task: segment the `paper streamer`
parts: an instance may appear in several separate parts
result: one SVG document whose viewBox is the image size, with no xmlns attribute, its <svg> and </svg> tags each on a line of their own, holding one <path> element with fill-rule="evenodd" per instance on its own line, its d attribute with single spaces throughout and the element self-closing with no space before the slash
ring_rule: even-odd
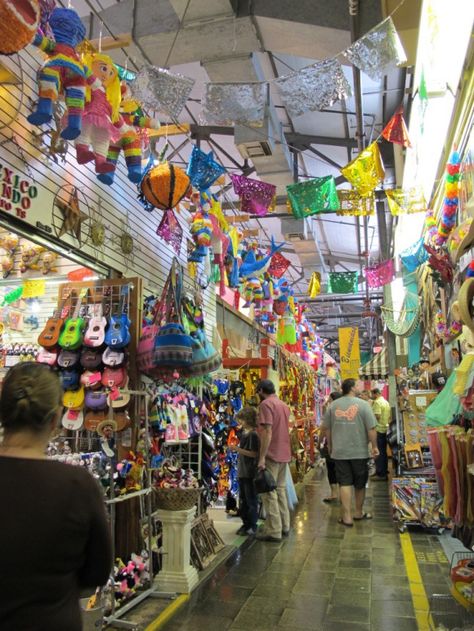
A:
<svg viewBox="0 0 474 631">
<path fill-rule="evenodd" d="M 206 123 L 215 125 L 228 126 L 235 124 L 248 125 L 254 127 L 261 127 L 263 123 L 268 90 L 265 82 L 258 83 L 206 83 L 202 100 L 202 116 Z"/>
</svg>

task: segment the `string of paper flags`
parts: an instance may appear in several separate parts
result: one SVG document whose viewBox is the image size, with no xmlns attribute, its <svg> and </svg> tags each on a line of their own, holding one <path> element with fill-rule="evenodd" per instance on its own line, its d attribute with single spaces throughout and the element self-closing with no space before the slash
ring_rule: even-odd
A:
<svg viewBox="0 0 474 631">
<path fill-rule="evenodd" d="M 242 83 L 238 82 L 205 83 L 202 101 L 201 120 L 206 124 L 229 126 L 237 124 L 259 127 L 263 125 L 270 84 L 276 85 L 282 101 L 291 116 L 299 116 L 307 112 L 320 110 L 351 96 L 351 89 L 336 55 L 270 81 Z M 407 59 L 391 16 L 389 16 L 339 54 L 374 80 L 380 79 L 389 69 L 406 63 Z M 147 108 L 167 115 L 175 121 L 185 106 L 195 83 L 194 79 L 151 65 L 144 65 L 130 83 L 134 96 Z"/>
</svg>

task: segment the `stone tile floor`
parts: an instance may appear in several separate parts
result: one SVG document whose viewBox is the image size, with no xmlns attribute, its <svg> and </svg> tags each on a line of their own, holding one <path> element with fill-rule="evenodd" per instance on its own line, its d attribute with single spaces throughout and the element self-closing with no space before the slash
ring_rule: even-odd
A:
<svg viewBox="0 0 474 631">
<path fill-rule="evenodd" d="M 312 631 L 414 631 L 418 630 L 397 527 L 392 523 L 387 483 L 371 483 L 365 508 L 373 513 L 375 519 L 355 524 L 351 530 L 337 524 L 339 507 L 328 507 L 322 501 L 326 487 L 325 481 L 314 481 L 305 486 L 305 499 L 296 511 L 291 537 L 281 543 L 269 543 L 250 541 L 225 562 L 208 581 L 196 590 L 189 601 L 165 627 L 165 631 L 296 631 L 300 630 Z M 410 534 L 428 598 L 434 609 L 440 608 L 439 616 L 435 614 L 436 622 L 442 621 L 449 629 L 461 623 L 459 608 L 452 606 L 451 599 L 435 599 L 434 594 L 447 595 L 449 591 L 449 565 L 437 536 L 421 531 Z"/>
</svg>

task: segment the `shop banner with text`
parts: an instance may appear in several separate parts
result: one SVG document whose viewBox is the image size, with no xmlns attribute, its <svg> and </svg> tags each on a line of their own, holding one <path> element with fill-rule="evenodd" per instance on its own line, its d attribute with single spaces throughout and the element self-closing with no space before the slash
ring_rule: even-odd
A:
<svg viewBox="0 0 474 631">
<path fill-rule="evenodd" d="M 338 328 L 340 355 L 340 363 L 341 379 L 344 380 L 350 378 L 355 379 L 359 379 L 360 360 L 359 331 L 357 327 Z"/>
</svg>

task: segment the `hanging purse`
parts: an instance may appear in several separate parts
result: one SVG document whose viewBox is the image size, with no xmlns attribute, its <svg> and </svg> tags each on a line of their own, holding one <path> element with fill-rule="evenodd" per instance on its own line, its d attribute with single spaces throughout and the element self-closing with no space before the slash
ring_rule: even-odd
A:
<svg viewBox="0 0 474 631">
<path fill-rule="evenodd" d="M 187 373 L 192 376 L 201 376 L 212 372 L 216 370 L 221 366 L 222 360 L 221 356 L 216 350 L 211 342 L 209 342 L 205 333 L 202 329 L 199 329 L 192 335 L 193 343 L 192 363 L 187 369 Z"/>
<path fill-rule="evenodd" d="M 189 366 L 192 362 L 193 354 L 193 341 L 190 335 L 187 334 L 183 326 L 182 321 L 181 291 L 182 287 L 182 276 L 181 269 L 176 259 L 174 259 L 170 274 L 171 278 L 168 293 L 169 296 L 165 320 L 166 323 L 161 326 L 155 339 L 154 354 L 154 362 L 156 367 L 167 368 L 181 368 Z"/>
</svg>

